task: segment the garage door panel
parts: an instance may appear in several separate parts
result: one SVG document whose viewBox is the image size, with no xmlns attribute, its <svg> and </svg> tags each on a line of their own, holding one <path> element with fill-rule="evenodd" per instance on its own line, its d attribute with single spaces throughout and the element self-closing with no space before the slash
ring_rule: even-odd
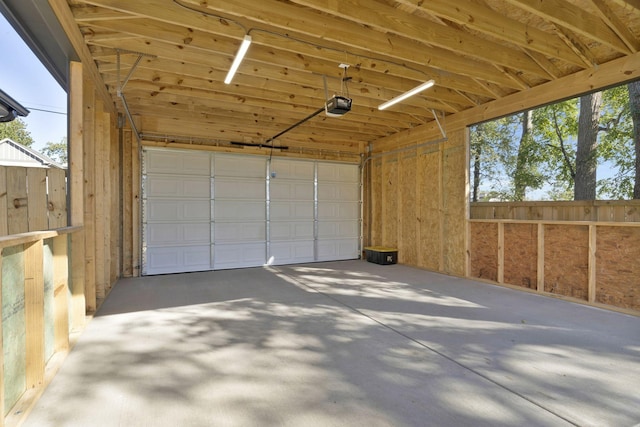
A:
<svg viewBox="0 0 640 427">
<path fill-rule="evenodd" d="M 314 224 L 312 221 L 304 222 L 280 222 L 272 221 L 270 224 L 270 237 L 271 241 L 280 241 L 303 240 L 313 240 L 314 236 Z"/>
<path fill-rule="evenodd" d="M 356 165 L 325 162 L 314 160 L 273 159 L 268 169 L 266 157 L 235 154 L 145 148 L 143 166 L 143 271 L 148 274 L 249 267 L 265 265 L 268 256 L 273 264 L 283 264 L 357 258 L 359 240 L 360 194 L 359 169 Z"/>
<path fill-rule="evenodd" d="M 306 200 L 313 201 L 314 197 L 314 184 L 312 181 L 308 182 L 300 181 L 288 181 L 277 179 L 279 180 L 271 180 L 270 185 L 270 195 L 272 200 Z"/>
<path fill-rule="evenodd" d="M 232 178 L 223 178 L 214 178 L 214 199 L 259 199 L 264 200 L 266 196 L 266 189 L 264 179 L 263 181 Z"/>
<path fill-rule="evenodd" d="M 177 175 L 147 175 L 145 182 L 145 194 L 147 198 L 162 197 L 191 198 L 203 198 L 210 199 L 210 177 L 188 177 Z"/>
<path fill-rule="evenodd" d="M 158 274 L 210 270 L 210 245 L 202 245 L 186 247 L 182 246 L 166 247 L 157 247 L 147 248 L 145 252 L 145 260 L 146 270 L 143 274 Z"/>
<path fill-rule="evenodd" d="M 314 180 L 314 162 L 309 161 L 281 160 L 273 159 L 271 165 L 270 171 L 276 174 L 276 179 L 289 179 L 310 180 Z"/>
<path fill-rule="evenodd" d="M 345 237 L 356 238 L 359 236 L 359 221 L 343 221 L 329 222 L 326 221 L 318 223 L 318 239 L 331 238 L 347 238 Z"/>
<path fill-rule="evenodd" d="M 318 207 L 318 220 L 345 220 L 358 218 L 360 209 L 359 203 L 355 202 L 321 202 Z"/>
<path fill-rule="evenodd" d="M 215 243 L 222 243 L 242 241 L 260 241 L 265 239 L 266 231 L 266 226 L 265 222 L 245 223 L 224 223 L 216 222 L 214 225 L 214 229 Z"/>
<path fill-rule="evenodd" d="M 223 269 L 260 266 L 265 264 L 266 246 L 265 242 L 246 244 L 214 244 L 214 269 Z"/>
<path fill-rule="evenodd" d="M 314 220 L 314 211 L 313 202 L 275 202 L 275 201 L 270 204 L 270 216 L 272 220 Z"/>
<path fill-rule="evenodd" d="M 174 152 L 149 149 L 145 153 L 145 173 L 149 174 L 154 173 L 192 175 L 200 175 L 209 177 L 210 173 L 210 162 L 208 153 L 175 151 Z"/>
<path fill-rule="evenodd" d="M 216 178 L 224 176 L 225 177 L 233 177 L 246 178 L 251 177 L 263 179 L 263 183 L 266 176 L 266 159 L 243 156 L 216 154 L 214 160 L 214 169 L 213 173 Z"/>
<path fill-rule="evenodd" d="M 318 254 L 317 261 L 341 260 L 354 259 L 358 258 L 357 240 L 353 239 L 331 239 L 327 240 L 319 239 L 317 244 L 318 250 Z"/>
<path fill-rule="evenodd" d="M 280 265 L 297 263 L 310 262 L 314 261 L 314 240 L 309 240 L 307 241 L 285 242 L 272 242 L 270 246 L 270 255 L 269 263 L 273 265 Z"/>
<path fill-rule="evenodd" d="M 358 202 L 360 195 L 359 186 L 352 183 L 325 183 L 323 184 L 318 184 L 318 199 L 321 201 L 349 201 Z"/>
<path fill-rule="evenodd" d="M 147 228 L 146 241 L 149 246 L 185 245 L 209 244 L 210 239 L 209 233 L 210 227 L 210 222 L 204 222 L 200 223 L 153 223 L 147 224 Z"/>
<path fill-rule="evenodd" d="M 230 222 L 246 221 L 265 220 L 266 216 L 265 201 L 214 201 L 213 208 L 213 218 L 217 221 L 232 221 Z"/>
<path fill-rule="evenodd" d="M 352 165 L 340 164 L 324 163 L 320 162 L 318 165 L 318 178 L 319 182 L 325 181 L 342 182 L 348 182 L 359 183 L 359 168 Z"/>
<path fill-rule="evenodd" d="M 210 220 L 210 200 L 189 200 L 155 199 L 151 199 L 145 201 L 145 220 L 149 222 L 152 221 L 177 221 L 177 222 Z"/>
</svg>

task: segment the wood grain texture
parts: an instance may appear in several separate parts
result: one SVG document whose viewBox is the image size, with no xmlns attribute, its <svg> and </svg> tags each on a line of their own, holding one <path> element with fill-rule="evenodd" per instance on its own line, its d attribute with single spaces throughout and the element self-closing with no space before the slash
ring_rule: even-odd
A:
<svg viewBox="0 0 640 427">
<path fill-rule="evenodd" d="M 538 229 L 537 225 L 533 224 L 504 224 L 504 282 L 512 285 L 525 287 L 531 289 L 536 289 L 537 285 L 537 269 L 538 243 L 537 239 Z"/>
<path fill-rule="evenodd" d="M 640 310 L 640 228 L 597 226 L 596 275 L 596 291 L 595 300 L 601 303 L 629 309 Z"/>
<path fill-rule="evenodd" d="M 400 234 L 398 242 L 398 262 L 403 264 L 416 265 L 418 257 L 417 258 L 418 247 L 416 235 L 418 226 L 417 217 L 417 204 L 416 177 L 417 157 L 415 151 L 411 151 L 400 154 L 399 185 L 400 201 L 398 205 L 398 215 L 400 223 Z"/>
<path fill-rule="evenodd" d="M 397 247 L 398 243 L 398 221 L 399 185 L 398 173 L 399 165 L 398 155 L 383 156 L 382 168 L 382 245 L 388 247 Z"/>
<path fill-rule="evenodd" d="M 471 236 L 470 240 L 471 254 L 471 276 L 474 277 L 493 281 L 497 281 L 498 277 L 498 225 L 494 223 L 471 223 Z"/>
<path fill-rule="evenodd" d="M 544 279 L 544 291 L 552 293 L 584 300 L 588 300 L 588 280 L 589 240 L 589 231 L 587 226 L 567 225 L 545 225 L 544 258 L 545 262 Z"/>
<path fill-rule="evenodd" d="M 440 146 L 436 144 L 418 149 L 417 170 L 418 214 L 417 218 L 420 237 L 418 251 L 418 266 L 434 271 L 440 271 L 440 262 L 442 254 L 442 228 L 440 203 L 442 190 L 441 183 Z"/>
<path fill-rule="evenodd" d="M 465 267 L 465 241 L 464 237 L 466 220 L 465 213 L 467 200 L 466 195 L 465 171 L 467 166 L 466 162 L 465 133 L 463 129 L 455 132 L 448 132 L 448 142 L 444 145 L 443 162 L 443 181 L 442 185 L 444 222 L 443 227 L 443 271 L 455 275 L 464 275 Z"/>
</svg>

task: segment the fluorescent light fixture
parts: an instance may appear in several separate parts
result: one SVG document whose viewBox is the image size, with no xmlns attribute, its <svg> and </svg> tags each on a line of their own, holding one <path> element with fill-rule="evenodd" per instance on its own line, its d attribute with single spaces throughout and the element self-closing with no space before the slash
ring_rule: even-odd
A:
<svg viewBox="0 0 640 427">
<path fill-rule="evenodd" d="M 230 84 L 235 74 L 247 51 L 250 45 L 252 40 L 250 35 L 245 35 L 239 49 L 231 66 L 224 81 L 225 84 Z"/>
<path fill-rule="evenodd" d="M 414 88 L 400 95 L 389 100 L 378 106 L 378 110 L 383 110 L 404 100 L 425 90 L 429 88 L 435 84 L 435 80 L 430 80 L 425 82 Z"/>
</svg>

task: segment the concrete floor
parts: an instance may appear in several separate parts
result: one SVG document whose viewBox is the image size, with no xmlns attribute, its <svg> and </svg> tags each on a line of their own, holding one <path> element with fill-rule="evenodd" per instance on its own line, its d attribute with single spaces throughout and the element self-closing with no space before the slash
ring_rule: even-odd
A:
<svg viewBox="0 0 640 427">
<path fill-rule="evenodd" d="M 24 426 L 425 426 L 632 426 L 640 424 L 640 318 L 397 265 L 381 266 L 358 260 L 282 267 L 220 271 L 120 280 L 30 415 Z"/>
</svg>

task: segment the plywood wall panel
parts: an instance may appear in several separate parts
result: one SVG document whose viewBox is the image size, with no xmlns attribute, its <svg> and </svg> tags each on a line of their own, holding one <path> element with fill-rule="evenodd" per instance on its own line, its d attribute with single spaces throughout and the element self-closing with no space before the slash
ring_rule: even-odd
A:
<svg viewBox="0 0 640 427">
<path fill-rule="evenodd" d="M 370 178 L 369 182 L 371 187 L 370 192 L 371 196 L 370 205 L 368 208 L 370 215 L 370 239 L 367 244 L 370 246 L 382 246 L 382 197 L 383 193 L 382 188 L 382 158 L 377 158 L 370 161 Z"/>
<path fill-rule="evenodd" d="M 544 270 L 544 291 L 585 300 L 588 300 L 588 270 L 589 248 L 589 226 L 545 225 L 544 254 L 545 265 Z"/>
<path fill-rule="evenodd" d="M 629 309 L 640 310 L 640 227 L 613 227 L 597 226 L 596 249 L 596 301 L 601 303 Z"/>
<path fill-rule="evenodd" d="M 537 283 L 537 224 L 504 224 L 504 282 L 508 284 L 525 287 L 525 288 L 536 289 Z"/>
<path fill-rule="evenodd" d="M 465 130 L 460 130 L 455 132 L 450 132 L 448 142 L 444 145 L 443 162 L 443 203 L 444 215 L 443 250 L 444 272 L 461 276 L 465 274 L 465 253 L 466 197 L 466 178 L 467 158 L 465 144 Z"/>
<path fill-rule="evenodd" d="M 417 159 L 415 151 L 410 151 L 400 154 L 399 185 L 400 202 L 398 206 L 398 212 L 400 224 L 400 236 L 398 244 L 398 261 L 404 264 L 413 265 L 417 264 L 417 216 L 416 189 L 416 175 Z"/>
<path fill-rule="evenodd" d="M 399 187 L 398 170 L 399 164 L 397 155 L 390 155 L 383 158 L 382 167 L 382 244 L 387 247 L 397 247 L 398 241 L 398 215 Z"/>
<path fill-rule="evenodd" d="M 440 153 L 438 145 L 419 148 L 417 159 L 417 204 L 418 214 L 417 218 L 419 235 L 417 254 L 417 263 L 419 267 L 435 271 L 440 269 L 442 230 L 440 203 L 441 186 L 440 181 Z"/>
<path fill-rule="evenodd" d="M 471 276 L 493 281 L 497 281 L 498 277 L 498 223 L 471 223 L 470 229 L 471 263 Z"/>
</svg>

